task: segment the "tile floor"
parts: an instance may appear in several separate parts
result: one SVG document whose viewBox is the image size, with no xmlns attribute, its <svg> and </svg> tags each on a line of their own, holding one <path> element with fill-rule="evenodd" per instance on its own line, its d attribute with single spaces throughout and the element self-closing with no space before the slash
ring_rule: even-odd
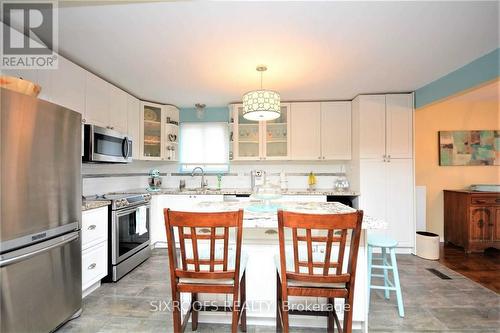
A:
<svg viewBox="0 0 500 333">
<path fill-rule="evenodd" d="M 424 260 L 411 255 L 399 255 L 398 260 L 406 314 L 405 318 L 400 318 L 397 314 L 396 303 L 393 294 L 390 301 L 384 300 L 382 291 L 373 291 L 369 319 L 369 332 L 500 332 L 500 295 L 454 272 L 437 262 Z M 172 332 L 171 312 L 158 312 L 152 311 L 151 301 L 166 300 L 170 299 L 167 250 L 156 250 L 151 258 L 115 284 L 103 284 L 100 288 L 83 300 L 83 315 L 60 328 L 57 333 L 77 332 Z M 197 332 L 229 332 L 229 325 L 211 325 L 200 323 Z M 248 332 L 274 332 L 274 327 L 248 326 Z M 451 280 L 442 280 L 425 269 L 435 268 L 451 277 Z M 290 330 L 294 332 L 322 332 L 327 331 L 308 328 L 304 330 Z M 185 332 L 191 331 L 189 326 Z"/>
</svg>

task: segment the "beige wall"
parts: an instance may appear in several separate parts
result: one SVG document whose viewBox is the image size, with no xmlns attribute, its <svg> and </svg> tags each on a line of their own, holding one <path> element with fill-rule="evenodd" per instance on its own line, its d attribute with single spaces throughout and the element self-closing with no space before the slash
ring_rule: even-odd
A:
<svg viewBox="0 0 500 333">
<path fill-rule="evenodd" d="M 461 94 L 416 110 L 415 119 L 415 132 L 416 186 L 426 186 L 427 194 L 426 204 L 427 208 L 426 216 L 427 230 L 443 236 L 443 189 L 459 189 L 467 187 L 471 184 L 500 183 L 500 166 L 439 166 L 438 153 L 438 130 L 459 130 L 500 129 L 499 91 L 500 87 L 498 80 Z"/>
</svg>

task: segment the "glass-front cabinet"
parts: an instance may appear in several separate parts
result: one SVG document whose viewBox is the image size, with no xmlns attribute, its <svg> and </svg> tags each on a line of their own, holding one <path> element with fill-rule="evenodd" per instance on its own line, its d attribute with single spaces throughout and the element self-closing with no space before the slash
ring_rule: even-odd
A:
<svg viewBox="0 0 500 333">
<path fill-rule="evenodd" d="M 243 105 L 234 103 L 231 107 L 231 123 L 233 123 L 232 142 L 233 143 L 232 152 L 233 160 L 282 160 L 289 159 L 290 143 L 288 136 L 290 127 L 289 116 L 289 104 L 281 104 L 281 116 L 275 120 L 258 122 L 245 119 L 243 116 Z"/>
<path fill-rule="evenodd" d="M 177 149 L 179 114 L 179 110 L 173 106 L 163 105 L 147 102 L 141 102 L 141 160 L 168 160 L 173 161 L 177 160 Z"/>
</svg>

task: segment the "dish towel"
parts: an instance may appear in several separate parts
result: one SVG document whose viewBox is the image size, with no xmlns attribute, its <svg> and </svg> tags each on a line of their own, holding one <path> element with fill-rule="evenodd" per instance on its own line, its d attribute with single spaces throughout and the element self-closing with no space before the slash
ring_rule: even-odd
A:
<svg viewBox="0 0 500 333">
<path fill-rule="evenodd" d="M 145 207 L 139 207 L 136 213 L 136 222 L 137 220 L 136 226 L 136 230 L 139 235 L 140 236 L 148 232 L 146 223 L 147 219 L 147 208 Z"/>
</svg>

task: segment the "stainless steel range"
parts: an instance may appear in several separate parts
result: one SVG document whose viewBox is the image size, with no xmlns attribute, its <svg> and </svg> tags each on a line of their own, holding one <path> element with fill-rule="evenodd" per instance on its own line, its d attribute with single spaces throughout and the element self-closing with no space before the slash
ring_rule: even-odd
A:
<svg viewBox="0 0 500 333">
<path fill-rule="evenodd" d="M 150 241 L 150 206 L 151 194 L 119 194 L 117 195 L 105 195 L 104 198 L 112 202 L 110 207 L 109 246 L 109 273 L 105 281 L 117 281 L 144 261 L 149 258 L 151 254 Z"/>
</svg>

